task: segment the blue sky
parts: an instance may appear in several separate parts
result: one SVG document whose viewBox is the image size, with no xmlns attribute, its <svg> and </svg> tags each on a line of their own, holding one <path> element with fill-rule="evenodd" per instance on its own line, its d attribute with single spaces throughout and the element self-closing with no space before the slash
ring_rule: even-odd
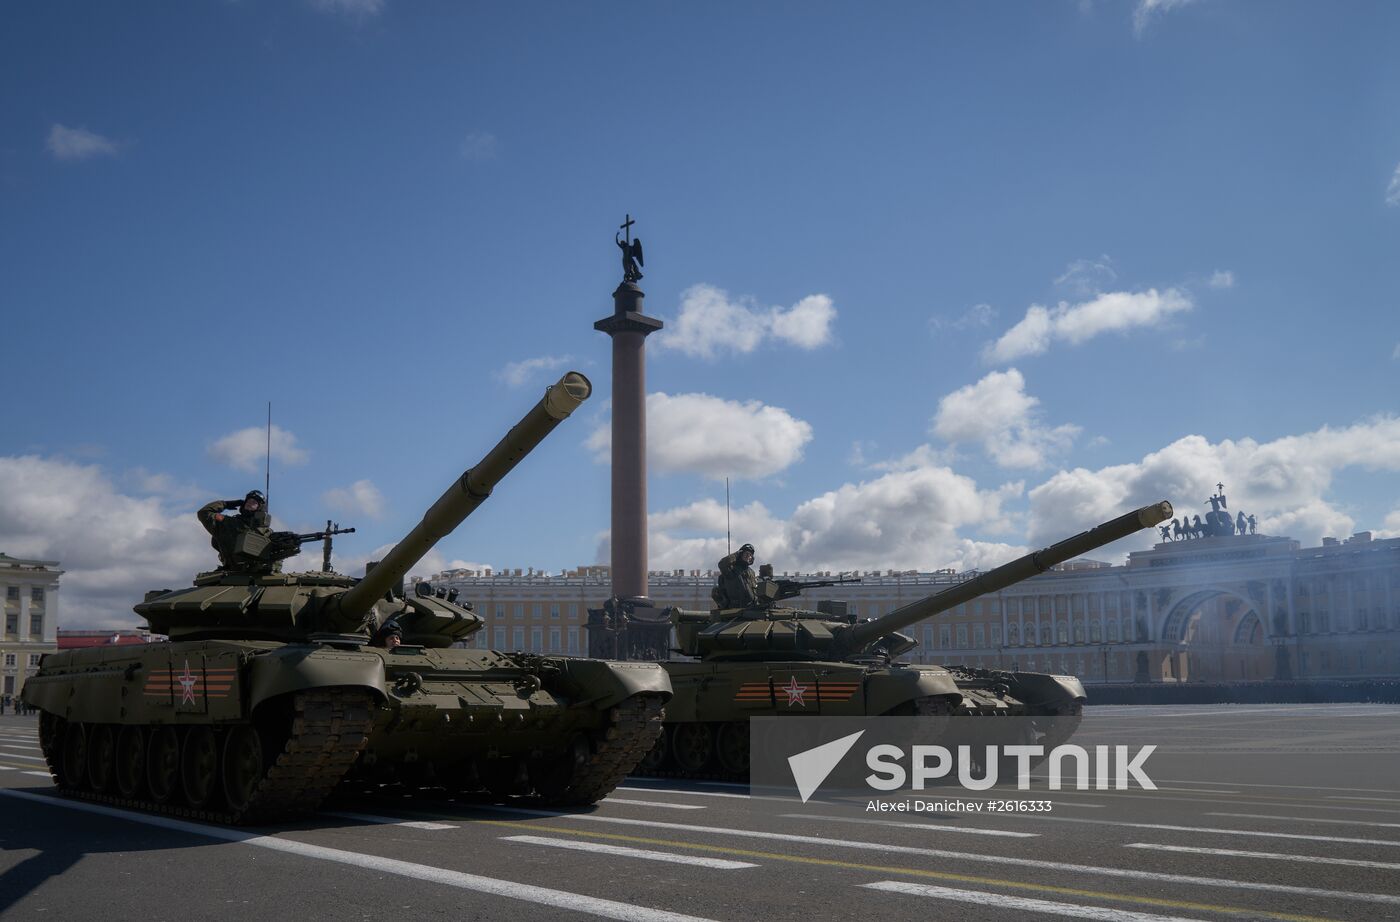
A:
<svg viewBox="0 0 1400 922">
<path fill-rule="evenodd" d="M 67 624 L 126 623 L 143 588 L 180 584 L 213 561 L 193 509 L 261 484 L 261 428 L 269 398 L 278 430 L 271 505 L 280 523 L 301 529 L 333 517 L 360 530 L 337 545 L 349 570 L 393 540 L 569 366 L 591 376 L 596 394 L 426 563 L 557 569 L 606 560 L 609 344 L 591 325 L 609 311 L 620 268 L 611 235 L 629 211 L 646 246 L 646 305 L 668 328 L 650 340 L 652 567 L 706 568 L 723 552 L 723 477 L 731 476 L 737 535 L 782 569 L 982 566 L 1163 496 L 1196 514 L 1216 481 L 1269 532 L 1309 541 L 1362 529 L 1400 535 L 1400 319 L 1400 89 L 1396 5 L 1158 0 L 1018 4 L 850 3 L 409 3 L 399 0 L 7 5 L 0 12 L 0 282 L 10 397 L 0 447 L 0 551 L 63 560 Z"/>
</svg>

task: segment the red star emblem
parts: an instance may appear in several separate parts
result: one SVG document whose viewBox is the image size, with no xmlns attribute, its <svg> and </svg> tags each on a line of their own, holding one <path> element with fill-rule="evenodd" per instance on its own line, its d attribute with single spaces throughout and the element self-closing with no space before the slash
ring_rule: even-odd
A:
<svg viewBox="0 0 1400 922">
<path fill-rule="evenodd" d="M 187 658 L 184 664 L 184 669 L 182 674 L 177 680 L 182 689 L 182 694 L 181 703 L 195 704 L 195 700 L 194 693 L 197 680 L 195 676 L 191 673 Z"/>
<path fill-rule="evenodd" d="M 782 689 L 787 695 L 787 706 L 790 707 L 794 704 L 801 704 L 805 709 L 805 704 L 804 697 L 806 689 L 806 685 L 799 685 L 794 675 L 790 680 L 789 684 Z"/>
</svg>

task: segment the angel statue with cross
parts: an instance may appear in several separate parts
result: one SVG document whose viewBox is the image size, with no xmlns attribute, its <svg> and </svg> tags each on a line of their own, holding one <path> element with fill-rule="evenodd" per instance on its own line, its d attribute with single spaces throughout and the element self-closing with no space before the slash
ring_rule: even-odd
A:
<svg viewBox="0 0 1400 922">
<path fill-rule="evenodd" d="M 639 267 L 644 265 L 642 245 L 639 237 L 635 239 L 631 238 L 630 229 L 635 222 L 628 214 L 624 223 L 619 229 L 625 231 L 627 236 L 626 241 L 618 235 L 615 240 L 622 253 L 622 262 L 624 274 L 623 279 L 624 283 L 636 282 L 643 277 Z"/>
</svg>

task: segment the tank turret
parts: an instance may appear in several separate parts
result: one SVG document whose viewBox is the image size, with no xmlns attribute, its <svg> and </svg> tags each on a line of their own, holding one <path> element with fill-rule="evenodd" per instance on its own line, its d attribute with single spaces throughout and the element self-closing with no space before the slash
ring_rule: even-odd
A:
<svg viewBox="0 0 1400 922">
<path fill-rule="evenodd" d="M 174 640 L 219 639 L 260 639 L 286 642 L 338 634 L 358 634 L 366 629 L 376 605 L 383 606 L 382 615 L 398 620 L 406 643 L 442 648 L 480 628 L 481 620 L 470 608 L 428 595 L 390 601 L 390 591 L 401 584 L 410 569 L 440 540 L 462 523 L 491 494 L 492 488 L 590 395 L 592 386 L 584 375 L 571 371 L 547 389 L 543 398 L 477 463 L 463 473 L 426 512 L 420 522 L 359 580 L 333 573 L 283 573 L 261 570 L 220 570 L 200 575 L 191 589 L 152 591 L 134 610 L 148 621 L 153 632 L 169 635 Z"/>
<path fill-rule="evenodd" d="M 777 607 L 776 602 L 792 596 L 803 584 L 783 580 L 759 579 L 758 596 L 768 602 L 757 608 L 720 610 L 707 613 L 671 610 L 682 653 L 711 660 L 782 659 L 843 659 L 862 656 L 889 660 L 915 646 L 915 641 L 897 632 L 927 618 L 1042 573 L 1059 564 L 1171 518 L 1171 504 L 1165 501 L 1141 508 L 899 608 L 875 620 L 858 622 L 835 612 L 805 611 Z M 820 581 L 812 585 L 831 585 L 838 581 Z"/>
</svg>

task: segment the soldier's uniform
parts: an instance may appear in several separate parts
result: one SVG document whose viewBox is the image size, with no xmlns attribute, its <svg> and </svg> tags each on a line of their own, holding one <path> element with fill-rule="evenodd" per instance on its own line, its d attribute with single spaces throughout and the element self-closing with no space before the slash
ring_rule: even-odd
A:
<svg viewBox="0 0 1400 922">
<path fill-rule="evenodd" d="M 245 531 L 253 531 L 264 536 L 270 536 L 273 532 L 267 524 L 266 506 L 261 493 L 253 491 L 242 501 L 215 500 L 207 504 L 196 513 L 201 525 L 211 534 L 211 545 L 219 554 L 220 568 L 226 570 L 265 569 L 280 570 L 280 562 L 274 566 L 251 567 L 248 561 L 239 560 L 234 548 L 239 534 Z M 244 505 L 255 493 L 260 502 L 257 512 L 247 513 L 241 511 Z M 229 508 L 240 509 L 238 515 L 222 515 Z"/>
<path fill-rule="evenodd" d="M 718 564 L 719 572 L 716 586 L 712 592 L 712 598 L 720 609 L 755 607 L 758 603 L 757 586 L 757 578 L 750 564 L 740 558 L 746 553 L 753 555 L 753 546 L 745 544 L 736 552 L 721 559 Z"/>
</svg>

